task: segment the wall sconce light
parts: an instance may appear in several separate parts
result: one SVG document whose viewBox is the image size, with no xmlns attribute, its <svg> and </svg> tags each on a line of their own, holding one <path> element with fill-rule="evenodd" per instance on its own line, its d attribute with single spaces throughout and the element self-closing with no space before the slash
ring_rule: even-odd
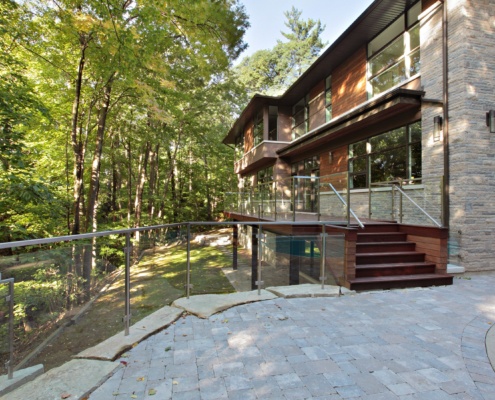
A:
<svg viewBox="0 0 495 400">
<path fill-rule="evenodd" d="M 433 119 L 433 125 L 434 123 L 433 132 L 433 138 L 435 142 L 440 140 L 441 134 L 443 127 L 443 118 L 440 116 L 435 116 Z"/>
<path fill-rule="evenodd" d="M 333 153 L 330 151 L 328 154 L 328 160 L 329 164 L 332 164 L 333 162 Z"/>
<path fill-rule="evenodd" d="M 486 123 L 489 128 L 490 133 L 495 133 L 495 110 L 489 110 L 486 114 Z"/>
</svg>

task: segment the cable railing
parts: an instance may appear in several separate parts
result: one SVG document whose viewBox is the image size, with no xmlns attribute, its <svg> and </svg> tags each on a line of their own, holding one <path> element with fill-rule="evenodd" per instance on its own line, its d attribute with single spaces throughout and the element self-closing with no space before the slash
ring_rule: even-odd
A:
<svg viewBox="0 0 495 400">
<path fill-rule="evenodd" d="M 0 243 L 2 254 L 11 253 L 0 257 L 0 353 L 1 369 L 11 378 L 22 368 L 38 364 L 40 360 L 48 360 L 48 367 L 56 366 L 58 354 L 64 353 L 61 345 L 53 346 L 52 341 L 59 340 L 62 344 L 65 336 L 79 339 L 77 346 L 90 347 L 123 330 L 126 336 L 134 323 L 159 308 L 171 304 L 175 299 L 192 295 L 252 290 L 260 291 L 266 287 L 305 283 L 343 286 L 345 279 L 344 275 L 346 228 L 315 222 L 319 227 L 314 234 L 292 235 L 277 233 L 285 224 L 295 227 L 306 223 L 289 221 L 269 222 L 265 221 L 237 222 L 187 222 L 4 243 Z M 220 244 L 206 247 L 202 243 L 208 235 L 197 233 L 209 229 L 232 228 Z M 236 245 L 240 230 L 244 231 L 244 237 L 251 238 L 252 254 Z M 85 330 L 86 334 L 81 339 L 80 332 Z M 245 261 L 240 263 L 240 251 Z"/>
</svg>

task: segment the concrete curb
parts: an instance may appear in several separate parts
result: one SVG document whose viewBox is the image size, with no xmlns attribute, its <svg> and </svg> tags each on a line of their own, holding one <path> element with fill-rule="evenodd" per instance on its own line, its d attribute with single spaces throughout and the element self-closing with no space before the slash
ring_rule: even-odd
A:
<svg viewBox="0 0 495 400">
<path fill-rule="evenodd" d="M 294 298 L 317 297 L 339 297 L 339 287 L 335 286 L 331 286 L 327 285 L 322 289 L 320 284 L 302 284 L 300 285 L 289 286 L 275 287 L 268 287 L 266 290 L 280 297 L 285 298 Z M 356 292 L 342 287 L 341 290 L 341 294 L 351 294 Z"/>
<path fill-rule="evenodd" d="M 125 336 L 123 331 L 93 347 L 85 350 L 75 356 L 75 358 L 83 359 L 106 360 L 114 360 L 122 353 L 131 348 L 136 344 L 157 332 L 165 328 L 177 320 L 183 312 L 183 311 L 176 308 L 167 306 L 162 308 L 139 321 L 130 328 L 129 336 Z"/>
<path fill-rule="evenodd" d="M 13 379 L 9 380 L 7 375 L 0 376 L 0 397 L 20 387 L 28 382 L 33 380 L 45 372 L 42 363 L 34 366 L 27 368 L 15 371 L 13 375 Z"/>
<path fill-rule="evenodd" d="M 55 368 L 43 374 L 32 381 L 25 384 L 19 388 L 3 396 L 2 399 L 7 400 L 43 400 L 67 398 L 76 399 L 80 399 L 88 395 L 92 391 L 106 380 L 120 364 L 118 362 L 114 362 L 91 360 L 72 360 L 67 363 L 57 368 Z"/>
<path fill-rule="evenodd" d="M 259 295 L 257 290 L 253 291 L 232 293 L 228 294 L 211 294 L 191 296 L 189 299 L 185 298 L 181 298 L 174 301 L 172 305 L 184 310 L 201 318 L 205 319 L 216 313 L 218 313 L 234 306 L 258 301 L 271 300 L 277 298 L 277 296 L 265 290 L 261 290 Z"/>
</svg>

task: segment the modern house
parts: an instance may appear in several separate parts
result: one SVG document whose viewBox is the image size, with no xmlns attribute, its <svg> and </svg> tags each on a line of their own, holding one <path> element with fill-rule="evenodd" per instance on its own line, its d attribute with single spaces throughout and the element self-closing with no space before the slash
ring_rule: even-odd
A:
<svg viewBox="0 0 495 400">
<path fill-rule="evenodd" d="M 278 97 L 255 95 L 224 138 L 224 143 L 236 148 L 235 172 L 239 177 L 239 187 L 226 204 L 226 216 L 236 221 L 253 222 L 253 230 L 243 229 L 239 235 L 248 243 L 257 242 L 255 221 L 295 221 L 300 224 L 267 227 L 274 252 L 285 246 L 276 238 L 319 232 L 344 234 L 342 270 L 338 279 L 343 286 L 359 289 L 452 283 L 446 272 L 494 270 L 495 236 L 495 0 L 375 0 L 362 14 L 313 64 L 284 94 Z M 297 270 L 295 253 L 304 254 L 305 244 L 295 241 L 287 252 L 291 271 Z M 311 242 L 311 252 L 322 253 L 322 239 Z M 326 229 L 310 223 L 316 221 L 329 223 Z M 292 273 L 291 283 L 298 283 L 300 278 Z M 270 261 L 269 250 L 265 260 Z"/>
</svg>

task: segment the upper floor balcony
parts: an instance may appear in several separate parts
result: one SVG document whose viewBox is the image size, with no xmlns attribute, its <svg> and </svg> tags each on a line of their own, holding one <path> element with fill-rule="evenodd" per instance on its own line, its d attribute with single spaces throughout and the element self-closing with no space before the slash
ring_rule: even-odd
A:
<svg viewBox="0 0 495 400">
<path fill-rule="evenodd" d="M 287 146 L 290 142 L 272 141 L 264 141 L 243 155 L 239 160 L 235 162 L 234 169 L 236 174 L 242 174 L 251 170 L 256 169 L 261 166 L 264 165 L 277 158 L 277 151 Z"/>
</svg>

